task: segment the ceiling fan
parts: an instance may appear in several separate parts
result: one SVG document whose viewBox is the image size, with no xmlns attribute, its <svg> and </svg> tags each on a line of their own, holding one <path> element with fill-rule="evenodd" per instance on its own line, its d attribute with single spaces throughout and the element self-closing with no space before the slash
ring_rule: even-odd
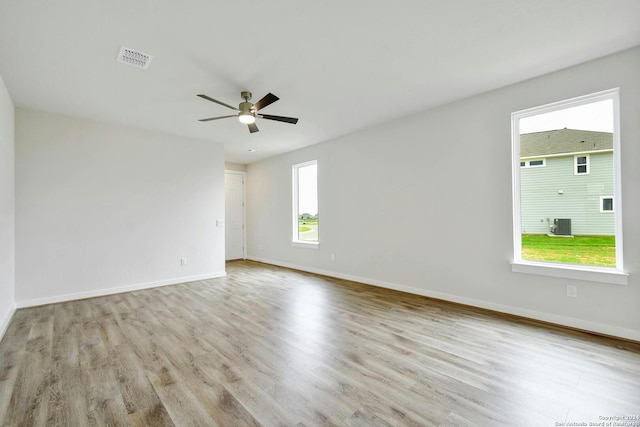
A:
<svg viewBox="0 0 640 427">
<path fill-rule="evenodd" d="M 241 91 L 241 97 L 245 101 L 240 103 L 238 109 L 232 106 L 203 94 L 198 94 L 197 96 L 210 101 L 221 105 L 236 111 L 236 114 L 202 119 L 198 120 L 202 122 L 227 118 L 237 117 L 241 123 L 247 124 L 250 133 L 258 132 L 259 130 L 255 123 L 256 117 L 288 123 L 295 124 L 298 122 L 298 118 L 294 118 L 281 116 L 263 114 L 257 113 L 262 109 L 280 99 L 271 93 L 269 93 L 253 105 L 250 101 L 253 95 L 248 91 Z"/>
</svg>

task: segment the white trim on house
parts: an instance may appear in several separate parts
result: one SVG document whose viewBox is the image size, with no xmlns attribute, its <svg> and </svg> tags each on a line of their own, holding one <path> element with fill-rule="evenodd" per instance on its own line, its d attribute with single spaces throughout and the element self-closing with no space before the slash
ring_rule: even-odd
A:
<svg viewBox="0 0 640 427">
<path fill-rule="evenodd" d="M 545 159 L 548 158 L 564 157 L 588 154 L 594 154 L 611 152 L 615 151 L 612 149 L 605 149 L 601 150 L 594 150 L 588 151 L 572 152 L 552 154 L 545 155 Z M 540 159 L 540 156 L 531 156 L 527 157 L 521 157 L 520 160 L 536 159 Z"/>
</svg>

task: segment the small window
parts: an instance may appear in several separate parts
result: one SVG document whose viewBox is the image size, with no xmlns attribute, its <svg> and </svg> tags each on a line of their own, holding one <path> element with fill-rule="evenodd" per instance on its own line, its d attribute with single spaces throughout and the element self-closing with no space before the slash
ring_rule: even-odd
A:
<svg viewBox="0 0 640 427">
<path fill-rule="evenodd" d="M 583 175 L 589 174 L 589 155 L 579 155 L 574 157 L 575 161 L 575 175 Z"/>
<path fill-rule="evenodd" d="M 613 197 L 610 196 L 606 197 L 602 196 L 601 198 L 600 196 L 600 212 L 603 213 L 613 213 L 614 211 L 614 206 Z"/>
<path fill-rule="evenodd" d="M 317 188 L 317 160 L 307 162 L 293 165 L 292 170 L 293 202 L 292 229 L 292 241 L 295 246 L 313 247 L 317 248 L 319 231 L 318 203 Z"/>
<path fill-rule="evenodd" d="M 521 161 L 520 164 L 521 167 L 529 168 L 530 167 L 544 167 L 545 165 L 545 159 L 534 159 L 536 160 L 531 160 Z"/>
</svg>

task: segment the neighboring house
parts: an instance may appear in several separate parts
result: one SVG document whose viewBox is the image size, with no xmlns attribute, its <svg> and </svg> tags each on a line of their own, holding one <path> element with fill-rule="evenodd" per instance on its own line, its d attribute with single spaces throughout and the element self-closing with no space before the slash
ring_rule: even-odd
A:
<svg viewBox="0 0 640 427">
<path fill-rule="evenodd" d="M 614 183 L 613 162 L 613 133 L 568 129 L 564 129 L 524 134 L 520 135 L 520 172 L 522 232 L 530 234 L 548 234 L 555 218 L 571 220 L 571 235 L 614 235 L 613 194 Z"/>
</svg>

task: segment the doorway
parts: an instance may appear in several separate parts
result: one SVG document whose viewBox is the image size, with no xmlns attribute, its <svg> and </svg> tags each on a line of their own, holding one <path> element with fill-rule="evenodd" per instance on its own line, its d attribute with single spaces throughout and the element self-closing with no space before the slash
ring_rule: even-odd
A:
<svg viewBox="0 0 640 427">
<path fill-rule="evenodd" d="M 225 260 L 246 259 L 245 248 L 245 180 L 246 172 L 238 171 L 225 170 Z"/>
</svg>

